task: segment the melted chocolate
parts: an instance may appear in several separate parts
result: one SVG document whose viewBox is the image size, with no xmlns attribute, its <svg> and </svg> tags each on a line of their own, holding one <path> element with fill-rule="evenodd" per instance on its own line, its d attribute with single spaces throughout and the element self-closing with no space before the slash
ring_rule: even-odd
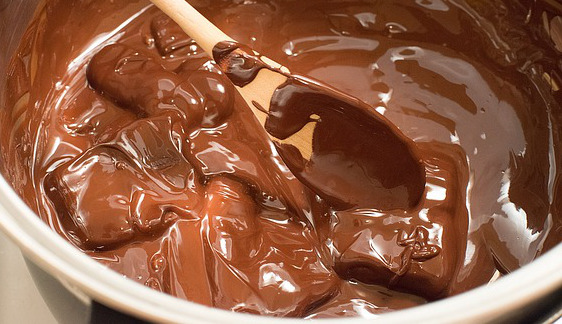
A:
<svg viewBox="0 0 562 324">
<path fill-rule="evenodd" d="M 26 202 L 54 230 L 91 257 L 141 284 L 188 300 L 225 309 L 266 315 L 303 317 L 364 316 L 410 307 L 465 291 L 491 281 L 526 264 L 562 240 L 562 156 L 560 151 L 562 122 L 559 58 L 551 22 L 546 33 L 543 20 L 556 21 L 551 7 L 514 1 L 375 1 L 311 0 L 304 2 L 277 0 L 233 2 L 213 0 L 198 3 L 198 9 L 228 34 L 301 75 L 309 76 L 362 100 L 398 127 L 405 136 L 415 141 L 426 179 L 421 200 L 409 199 L 422 189 L 407 185 L 387 196 L 393 200 L 385 209 L 370 204 L 371 197 L 360 191 L 349 195 L 341 185 L 329 195 L 318 196 L 302 183 L 318 186 L 306 163 L 291 149 L 278 144 L 283 160 L 228 77 L 179 27 L 146 1 L 62 1 L 47 1 L 29 27 L 13 60 L 0 111 L 0 170 Z M 331 130 L 333 123 L 348 123 L 349 135 L 373 151 L 391 142 L 363 140 L 378 137 L 361 131 L 360 116 L 338 116 L 336 111 L 297 101 L 285 106 L 282 98 L 298 98 L 302 89 L 314 93 L 314 83 L 295 77 L 277 91 L 271 113 L 267 130 L 283 138 L 318 114 L 313 163 L 327 169 L 353 156 L 355 148 Z M 382 154 L 380 169 L 364 170 L 392 183 L 413 183 L 408 175 L 394 172 L 410 162 Z M 359 171 L 357 179 L 377 190 Z M 355 198 L 353 206 L 337 202 Z"/>
</svg>

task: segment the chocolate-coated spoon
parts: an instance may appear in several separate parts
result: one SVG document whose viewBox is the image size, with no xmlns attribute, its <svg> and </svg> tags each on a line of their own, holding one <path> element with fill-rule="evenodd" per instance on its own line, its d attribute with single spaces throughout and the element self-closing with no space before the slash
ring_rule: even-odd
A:
<svg viewBox="0 0 562 324">
<path fill-rule="evenodd" d="M 273 140 L 282 158 L 297 178 L 335 208 L 370 207 L 383 210 L 394 209 L 408 209 L 418 204 L 425 189 L 425 172 L 413 142 L 407 138 L 383 116 L 362 101 L 318 82 L 305 77 L 291 74 L 287 68 L 259 54 L 248 47 L 237 43 L 215 26 L 184 0 L 151 0 L 156 5 L 172 19 L 209 54 L 229 77 Z"/>
</svg>

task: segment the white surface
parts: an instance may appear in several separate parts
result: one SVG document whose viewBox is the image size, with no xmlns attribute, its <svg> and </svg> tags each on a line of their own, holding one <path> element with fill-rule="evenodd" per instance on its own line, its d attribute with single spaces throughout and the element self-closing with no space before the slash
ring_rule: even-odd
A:
<svg viewBox="0 0 562 324">
<path fill-rule="evenodd" d="M 15 245 L 11 242 L 0 232 L 0 323 L 14 323 L 23 324 L 32 323 L 55 324 L 56 322 L 36 288 L 23 259 L 21 254 Z"/>
</svg>

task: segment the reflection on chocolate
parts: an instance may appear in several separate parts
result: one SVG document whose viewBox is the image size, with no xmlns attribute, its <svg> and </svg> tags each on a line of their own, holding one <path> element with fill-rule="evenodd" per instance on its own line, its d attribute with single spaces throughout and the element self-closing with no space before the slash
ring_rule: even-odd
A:
<svg viewBox="0 0 562 324">
<path fill-rule="evenodd" d="M 318 196 L 292 174 L 228 77 L 176 25 L 145 0 L 85 1 L 47 1 L 28 29 L 12 62 L 0 112 L 0 170 L 21 196 L 53 230 L 93 258 L 137 282 L 175 296 L 224 309 L 265 315 L 316 318 L 339 316 L 368 316 L 412 306 L 453 295 L 487 283 L 530 262 L 562 240 L 562 174 L 559 52 L 543 29 L 543 12 L 550 9 L 535 3 L 528 18 L 527 1 L 426 1 L 273 0 L 236 2 L 212 0 L 199 2 L 198 9 L 232 37 L 298 73 L 326 83 L 369 104 L 415 142 L 425 171 L 426 187 L 407 186 L 387 196 L 413 208 L 379 208 L 364 202 L 372 198 L 335 189 L 332 196 Z M 357 117 L 314 112 L 323 119 L 317 137 L 318 163 L 327 167 L 352 155 L 354 149 L 329 132 L 331 123 L 356 123 Z M 403 161 L 385 156 L 378 172 L 387 182 L 410 180 L 408 175 L 392 173 Z M 284 134 L 304 115 L 269 118 L 268 129 Z M 291 168 L 304 183 L 310 181 L 305 166 L 299 174 L 297 159 Z M 344 198 L 358 197 L 353 207 L 337 205 Z M 423 192 L 419 203 L 408 200 L 418 190 Z M 379 141 L 364 141 L 365 145 L 378 150 Z M 284 86 L 292 91 L 298 79 Z M 274 108 L 288 114 L 279 103 Z"/>
</svg>

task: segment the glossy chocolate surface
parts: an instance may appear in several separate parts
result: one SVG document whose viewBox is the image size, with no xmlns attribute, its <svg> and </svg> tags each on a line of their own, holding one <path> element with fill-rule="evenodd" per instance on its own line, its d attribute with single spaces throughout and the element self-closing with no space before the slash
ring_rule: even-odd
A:
<svg viewBox="0 0 562 324">
<path fill-rule="evenodd" d="M 405 194 L 390 193 L 386 207 L 336 185 L 332 197 L 317 195 L 308 188 L 306 162 L 301 171 L 294 168 L 303 160 L 282 159 L 277 152 L 292 154 L 291 148 L 273 144 L 229 79 L 178 26 L 145 1 L 47 1 L 31 23 L 12 64 L 0 111 L 0 169 L 16 190 L 48 225 L 86 254 L 135 281 L 174 296 L 223 309 L 267 315 L 318 318 L 340 316 L 371 316 L 454 295 L 487 283 L 526 264 L 562 240 L 562 184 L 560 48 L 556 48 L 556 23 L 550 6 L 513 1 L 440 0 L 418 1 L 333 0 L 193 1 L 194 5 L 230 36 L 289 68 L 292 72 L 314 78 L 366 102 L 413 140 L 426 172 L 422 198 L 414 203 L 395 202 Z M 306 80 L 295 78 L 278 90 L 272 110 L 298 116 L 268 120 L 268 131 L 291 134 L 309 116 L 314 105 L 299 99 L 285 106 L 283 90 L 292 99 Z M 354 145 L 341 140 L 341 134 L 331 132 L 331 123 L 347 123 L 353 133 L 354 116 L 320 115 L 323 127 L 316 148 L 319 163 L 329 167 L 353 155 Z M 382 156 L 383 176 L 408 178 L 392 172 L 402 161 Z M 358 199 L 353 206 L 339 204 L 337 195 Z M 378 141 L 369 142 L 359 133 L 358 141 L 378 151 Z"/>
</svg>

